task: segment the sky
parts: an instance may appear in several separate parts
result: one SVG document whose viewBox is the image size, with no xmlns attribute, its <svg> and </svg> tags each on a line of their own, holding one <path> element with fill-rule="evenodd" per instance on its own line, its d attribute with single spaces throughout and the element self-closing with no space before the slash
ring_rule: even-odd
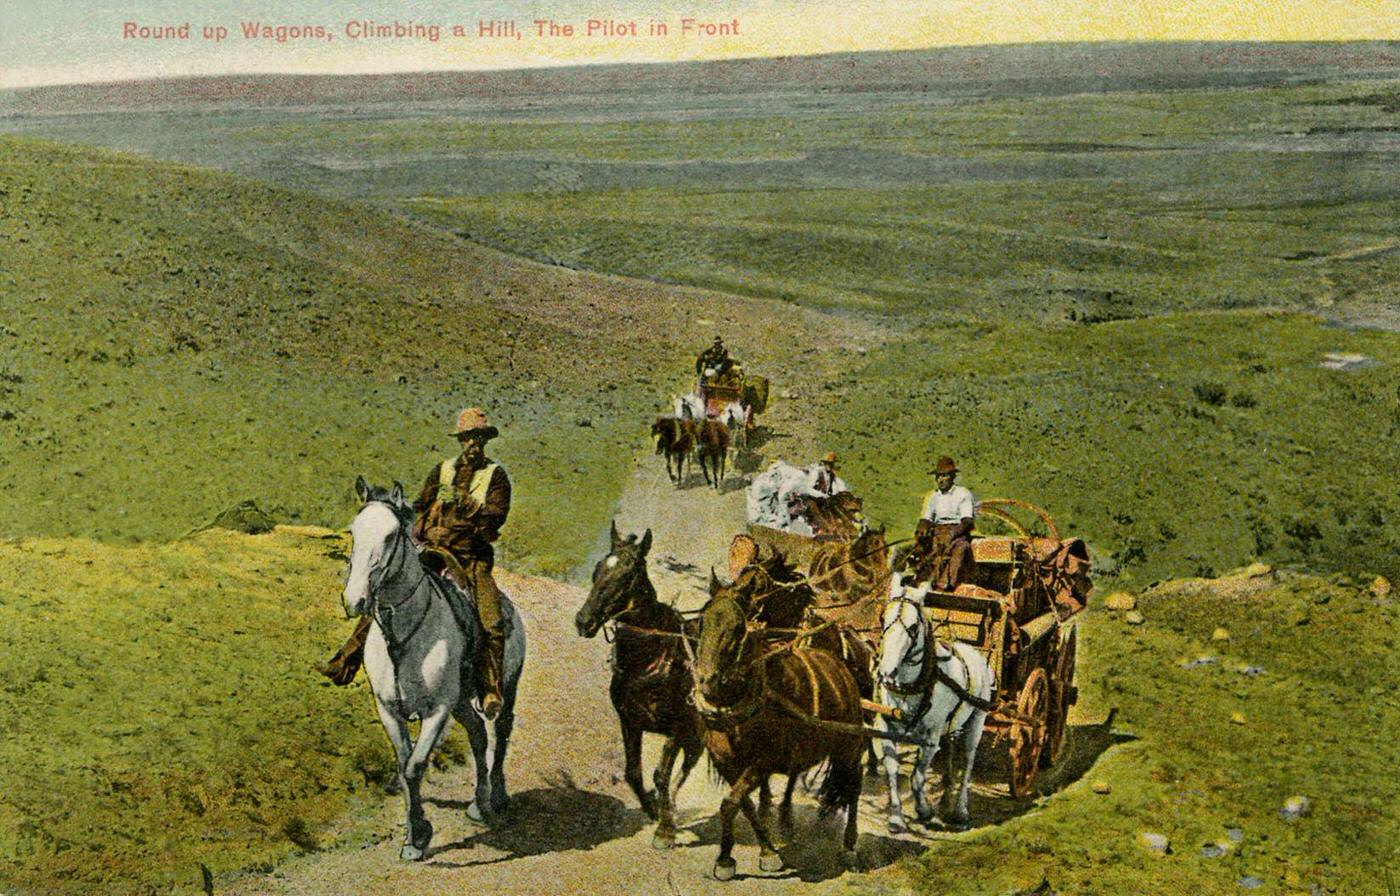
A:
<svg viewBox="0 0 1400 896">
<path fill-rule="evenodd" d="M 1267 41 L 1400 39 L 1400 0 L 938 0 L 875 2 L 828 0 L 537 0 L 533 3 L 489 0 L 364 0 L 360 2 L 297 0 L 0 0 L 0 88 L 173 76 L 259 72 L 336 73 L 508 68 L 584 63 L 647 62 L 1044 41 L 1151 40 L 1263 40 Z M 515 22 L 515 32 L 503 37 L 480 36 L 482 22 Z M 365 23 L 410 29 L 400 36 L 365 36 Z M 245 37 L 243 27 L 253 24 L 272 26 L 271 37 Z M 560 27 L 552 34 L 540 35 L 536 20 L 549 20 Z M 162 27 L 173 27 L 173 37 L 155 36 Z M 436 41 L 426 26 L 438 25 Z"/>
</svg>

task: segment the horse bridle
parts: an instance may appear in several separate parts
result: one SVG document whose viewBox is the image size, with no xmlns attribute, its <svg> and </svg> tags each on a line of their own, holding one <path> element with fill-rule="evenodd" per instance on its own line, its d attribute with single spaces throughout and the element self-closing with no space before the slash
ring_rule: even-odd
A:
<svg viewBox="0 0 1400 896">
<path fill-rule="evenodd" d="M 384 501 L 367 501 L 364 506 L 379 504 L 390 510 L 400 523 L 389 537 L 393 542 L 387 555 L 369 571 L 368 582 L 367 614 L 378 624 L 391 653 L 397 653 L 405 642 L 413 636 L 423 624 L 429 610 L 426 602 L 422 613 L 407 634 L 400 639 L 393 634 L 392 623 L 395 611 L 413 599 L 427 575 L 426 569 L 419 563 L 419 579 L 408 589 L 406 597 L 396 603 L 384 605 L 378 595 L 390 572 L 398 563 L 400 554 L 404 554 L 412 544 L 396 506 Z"/>
<path fill-rule="evenodd" d="M 915 624 L 911 626 L 902 622 L 903 612 L 902 608 L 892 621 L 887 624 L 882 624 L 882 644 L 884 635 L 895 625 L 900 625 L 909 633 L 918 648 L 910 648 L 899 662 L 899 666 L 917 663 L 922 669 L 929 643 L 930 626 L 920 610 L 920 605 L 906 596 L 902 595 L 894 599 L 895 603 L 912 606 L 915 611 Z M 888 689 L 898 692 L 899 685 Z M 917 658 L 912 657 L 917 650 Z"/>
</svg>

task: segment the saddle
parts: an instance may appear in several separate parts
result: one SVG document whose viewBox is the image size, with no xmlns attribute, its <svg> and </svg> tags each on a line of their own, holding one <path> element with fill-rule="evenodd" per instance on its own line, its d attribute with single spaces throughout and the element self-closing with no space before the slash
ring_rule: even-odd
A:
<svg viewBox="0 0 1400 896">
<path fill-rule="evenodd" d="M 477 613 L 476 598 L 465 570 L 456 558 L 444 550 L 430 546 L 420 548 L 419 558 L 422 564 L 429 572 L 435 574 L 444 586 L 442 592 L 455 618 L 464 631 L 469 632 L 480 628 L 480 621 Z M 514 607 L 503 594 L 502 614 L 505 636 L 509 637 L 514 626 Z"/>
</svg>

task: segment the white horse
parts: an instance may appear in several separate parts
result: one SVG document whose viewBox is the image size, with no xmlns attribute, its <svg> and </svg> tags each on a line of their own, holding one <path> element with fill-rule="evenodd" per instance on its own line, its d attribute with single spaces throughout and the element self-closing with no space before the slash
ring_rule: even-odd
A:
<svg viewBox="0 0 1400 896">
<path fill-rule="evenodd" d="M 897 580 L 891 582 L 889 600 L 883 614 L 881 648 L 876 669 L 881 703 L 903 711 L 903 722 L 879 715 L 874 725 L 881 730 L 911 736 L 922 742 L 911 776 L 911 786 L 918 820 L 927 824 L 935 814 L 925 792 L 929 770 L 938 751 L 940 738 L 948 734 L 950 742 L 961 740 L 964 749 L 962 774 L 955 802 L 951 799 L 953 773 L 951 747 L 940 810 L 951 826 L 959 830 L 969 827 L 968 796 L 974 760 L 988 713 L 948 685 L 948 681 L 986 707 L 994 691 L 994 673 L 984 657 L 970 645 L 938 641 L 920 606 L 927 586 L 910 589 Z M 899 759 L 893 741 L 877 741 L 889 787 L 889 831 L 902 833 L 906 828 L 898 788 Z"/>
<path fill-rule="evenodd" d="M 676 398 L 674 402 L 675 410 L 674 416 L 679 419 L 688 419 L 699 422 L 706 419 L 706 407 L 705 402 L 698 394 L 690 393 Z"/>
<path fill-rule="evenodd" d="M 511 601 L 502 595 L 502 611 L 507 627 L 503 676 L 503 707 L 493 723 L 481 715 L 475 701 L 474 651 L 482 648 L 481 629 L 474 609 L 448 581 L 424 567 L 408 532 L 413 513 L 398 482 L 391 491 L 369 487 L 361 476 L 355 484 L 363 505 L 349 527 L 353 541 L 343 601 L 348 616 L 369 615 L 373 620 L 365 646 L 364 664 L 382 723 L 395 750 L 400 784 L 407 803 L 407 828 L 401 859 L 421 860 L 434 832 L 423 811 L 419 787 L 431 755 L 453 715 L 466 727 L 474 757 L 476 776 L 475 799 L 467 811 L 474 820 L 493 820 L 508 807 L 503 764 L 514 718 L 515 699 L 525 654 L 524 627 Z M 417 740 L 411 737 L 408 724 L 414 717 L 421 722 Z"/>
<path fill-rule="evenodd" d="M 741 450 L 747 446 L 747 436 L 750 417 L 749 410 L 741 402 L 735 401 L 727 404 L 720 413 L 719 419 L 729 430 L 732 444 L 736 450 Z"/>
</svg>

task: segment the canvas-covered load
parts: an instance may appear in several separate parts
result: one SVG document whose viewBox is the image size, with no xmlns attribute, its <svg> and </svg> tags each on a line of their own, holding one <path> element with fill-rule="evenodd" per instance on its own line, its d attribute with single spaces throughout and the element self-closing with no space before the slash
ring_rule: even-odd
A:
<svg viewBox="0 0 1400 896">
<path fill-rule="evenodd" d="M 808 476 L 806 469 L 778 460 L 765 471 L 755 476 L 746 493 L 746 512 L 748 522 L 753 525 L 765 526 L 787 532 L 809 536 L 813 534 L 810 524 L 800 517 L 793 517 L 790 510 L 792 497 L 803 492 Z"/>
</svg>

